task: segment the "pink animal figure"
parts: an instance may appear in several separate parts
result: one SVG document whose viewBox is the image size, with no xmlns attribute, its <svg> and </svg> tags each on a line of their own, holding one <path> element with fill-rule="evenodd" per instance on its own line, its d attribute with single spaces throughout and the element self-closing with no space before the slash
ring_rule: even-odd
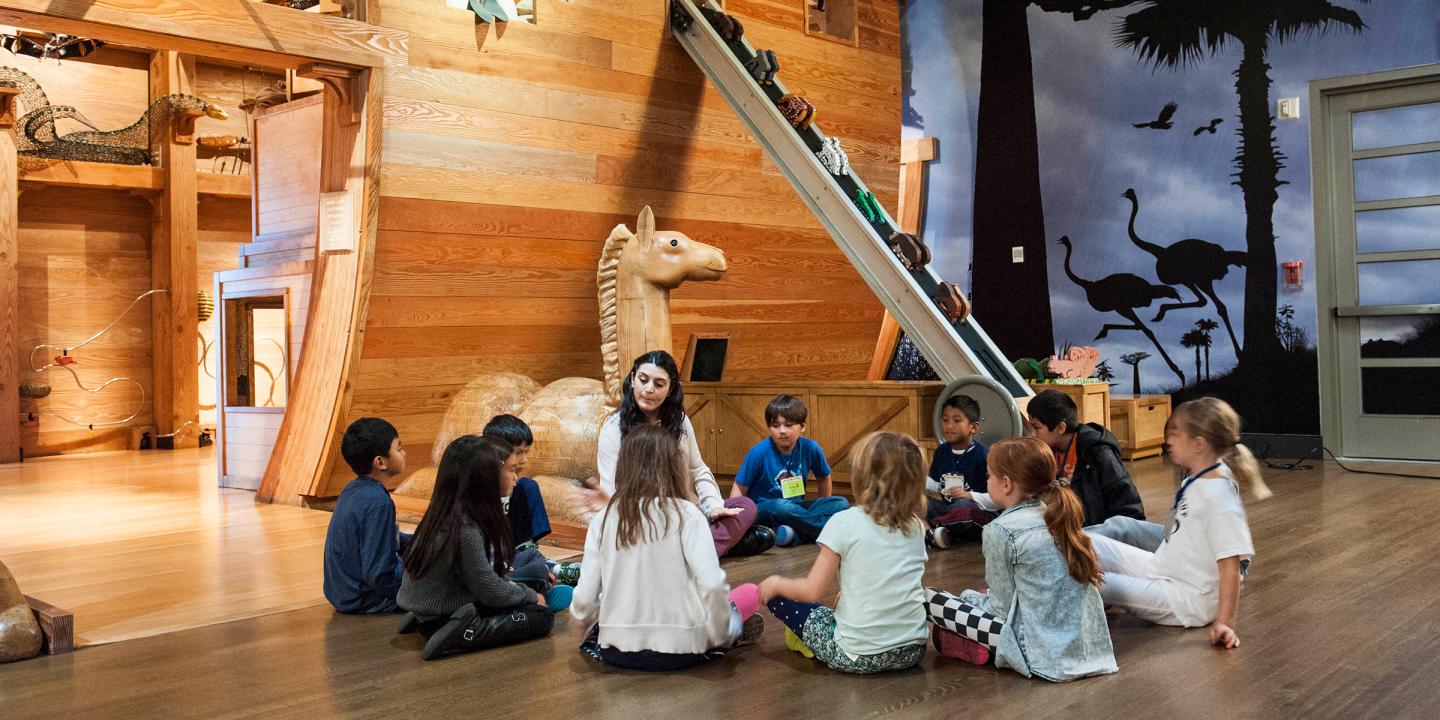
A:
<svg viewBox="0 0 1440 720">
<path fill-rule="evenodd" d="M 1100 354 L 1097 348 L 1088 346 L 1084 347 L 1070 346 L 1066 352 L 1064 359 L 1052 356 L 1047 361 L 1047 366 L 1050 372 L 1066 379 L 1092 377 L 1100 360 Z"/>
</svg>

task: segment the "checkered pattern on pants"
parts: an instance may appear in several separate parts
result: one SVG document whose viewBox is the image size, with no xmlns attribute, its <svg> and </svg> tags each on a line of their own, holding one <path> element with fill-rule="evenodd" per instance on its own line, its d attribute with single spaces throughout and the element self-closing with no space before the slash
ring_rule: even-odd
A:
<svg viewBox="0 0 1440 720">
<path fill-rule="evenodd" d="M 931 622 L 941 628 L 956 633 L 995 650 L 998 645 L 999 636 L 1004 624 L 1000 619 L 956 595 L 930 588 L 925 588 L 925 598 L 928 617 Z"/>
</svg>

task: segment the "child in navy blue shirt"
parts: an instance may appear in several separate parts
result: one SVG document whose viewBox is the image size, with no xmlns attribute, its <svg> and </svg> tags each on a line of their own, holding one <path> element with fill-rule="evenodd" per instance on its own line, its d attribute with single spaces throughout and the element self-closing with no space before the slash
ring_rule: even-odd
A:
<svg viewBox="0 0 1440 720">
<path fill-rule="evenodd" d="M 398 532 L 395 507 L 386 484 L 405 471 L 406 456 L 394 426 L 381 418 L 361 418 L 350 424 L 342 438 L 341 455 L 358 476 L 344 487 L 337 500 L 328 526 L 324 550 L 324 596 L 337 610 L 344 613 L 379 613 L 395 611 L 402 574 L 400 555 L 412 536 Z"/>
<path fill-rule="evenodd" d="M 930 495 L 926 519 L 930 529 L 928 536 L 930 543 L 939 548 L 948 548 L 954 540 L 978 538 L 982 527 L 998 514 L 973 499 L 970 493 L 986 493 L 988 489 L 987 447 L 974 438 L 980 428 L 981 414 L 979 404 L 968 395 L 958 394 L 948 398 L 942 407 L 941 432 L 944 442 L 935 449 L 926 484 Z"/>
<path fill-rule="evenodd" d="M 520 547 L 534 547 L 540 539 L 551 533 L 548 516 L 538 483 L 531 478 L 523 475 L 528 461 L 528 455 L 534 443 L 534 438 L 531 428 L 519 417 L 508 414 L 494 416 L 484 427 L 481 436 L 498 438 L 510 444 L 514 450 L 516 481 L 510 495 L 501 498 L 512 533 L 512 540 Z"/>
<path fill-rule="evenodd" d="M 747 496 L 756 502 L 758 512 L 756 523 L 776 528 L 776 543 L 783 546 L 814 542 L 830 517 L 849 508 L 846 498 L 832 495 L 831 469 L 819 445 L 803 435 L 809 412 L 802 401 L 790 395 L 779 395 L 766 407 L 765 418 L 771 437 L 762 440 L 748 452 L 737 475 L 729 497 Z M 820 496 L 812 500 L 805 500 L 805 481 L 813 473 Z"/>
</svg>

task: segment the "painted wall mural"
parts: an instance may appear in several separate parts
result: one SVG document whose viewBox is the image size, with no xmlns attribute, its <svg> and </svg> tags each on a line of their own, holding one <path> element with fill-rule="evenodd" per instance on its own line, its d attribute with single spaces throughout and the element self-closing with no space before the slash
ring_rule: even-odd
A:
<svg viewBox="0 0 1440 720">
<path fill-rule="evenodd" d="M 1044 357 L 1068 345 L 1099 345 L 1118 392 L 1172 393 L 1177 401 L 1198 394 L 1217 394 L 1237 405 L 1252 431 L 1319 433 L 1313 282 L 1290 288 L 1282 280 L 1282 262 L 1300 263 L 1308 280 L 1315 255 L 1310 187 L 1308 80 L 1440 61 L 1440 0 L 908 0 L 903 11 L 906 138 L 939 137 L 940 156 L 931 166 L 923 237 L 934 251 L 936 270 L 945 277 L 968 278 L 976 315 L 1009 356 Z M 1299 97 L 1299 120 L 1275 120 L 1276 101 Z M 1011 261 L 1017 246 L 1025 261 Z"/>
</svg>

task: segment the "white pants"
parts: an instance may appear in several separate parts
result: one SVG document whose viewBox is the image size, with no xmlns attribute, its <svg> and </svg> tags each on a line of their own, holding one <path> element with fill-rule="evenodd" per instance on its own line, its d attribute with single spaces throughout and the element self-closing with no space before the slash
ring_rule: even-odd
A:
<svg viewBox="0 0 1440 720">
<path fill-rule="evenodd" d="M 1177 616 L 1167 587 L 1169 583 L 1155 577 L 1153 553 L 1098 534 L 1089 534 L 1100 566 L 1104 574 L 1100 594 L 1106 604 L 1121 607 L 1146 620 L 1158 624 L 1187 627 L 1192 625 Z"/>
</svg>

